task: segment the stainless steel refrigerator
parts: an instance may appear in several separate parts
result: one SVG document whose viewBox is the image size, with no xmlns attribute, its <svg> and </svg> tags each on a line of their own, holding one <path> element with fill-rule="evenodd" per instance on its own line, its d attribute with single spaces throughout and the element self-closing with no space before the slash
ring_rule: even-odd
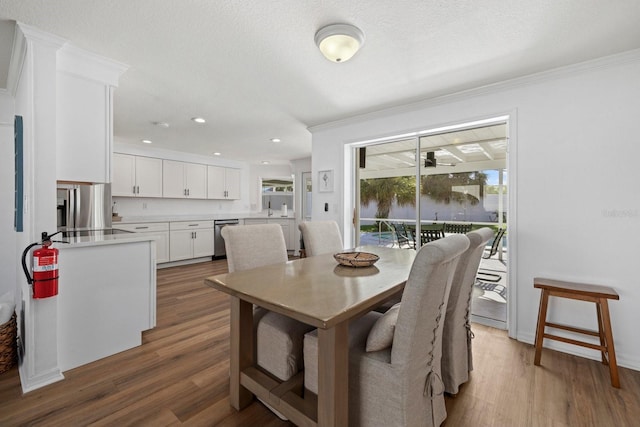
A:
<svg viewBox="0 0 640 427">
<path fill-rule="evenodd" d="M 57 219 L 58 229 L 74 230 L 75 229 L 86 229 L 95 230 L 110 229 L 112 225 L 111 200 L 111 184 L 64 184 L 58 183 L 57 190 Z"/>
</svg>

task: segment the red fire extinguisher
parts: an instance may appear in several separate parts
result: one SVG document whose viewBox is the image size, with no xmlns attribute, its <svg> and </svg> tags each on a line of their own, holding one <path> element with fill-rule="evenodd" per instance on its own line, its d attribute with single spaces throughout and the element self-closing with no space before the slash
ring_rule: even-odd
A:
<svg viewBox="0 0 640 427">
<path fill-rule="evenodd" d="M 58 249 L 50 247 L 53 242 L 51 239 L 56 233 L 50 235 L 46 232 L 42 232 L 42 242 L 30 244 L 23 252 L 22 257 L 22 265 L 28 282 L 32 287 L 33 298 L 38 299 L 51 297 L 58 295 L 58 281 L 59 277 L 58 262 Z M 33 277 L 30 276 L 26 263 L 26 257 L 30 249 L 40 244 L 43 246 L 33 251 L 32 258 L 32 265 Z"/>
</svg>

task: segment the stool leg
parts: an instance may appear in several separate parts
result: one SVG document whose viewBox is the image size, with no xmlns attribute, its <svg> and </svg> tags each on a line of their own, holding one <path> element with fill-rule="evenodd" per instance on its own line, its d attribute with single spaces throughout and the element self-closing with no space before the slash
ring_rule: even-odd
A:
<svg viewBox="0 0 640 427">
<path fill-rule="evenodd" d="M 540 365 L 542 345 L 543 343 L 546 320 L 549 293 L 548 290 L 544 289 L 542 291 L 539 309 L 538 320 L 536 332 L 535 345 L 535 352 L 534 365 Z"/>
<path fill-rule="evenodd" d="M 606 343 L 602 319 L 602 314 L 601 310 L 600 301 L 597 301 L 596 304 L 598 327 L 599 336 L 600 340 L 600 344 L 602 348 L 601 353 L 602 363 L 606 365 L 608 364 L 606 353 L 607 344 Z"/>
<path fill-rule="evenodd" d="M 601 301 L 602 321 L 603 323 L 609 363 L 609 367 L 612 386 L 616 388 L 620 388 L 619 378 L 617 364 L 610 320 L 610 316 L 608 306 L 608 302 L 606 298 L 602 298 Z"/>
</svg>

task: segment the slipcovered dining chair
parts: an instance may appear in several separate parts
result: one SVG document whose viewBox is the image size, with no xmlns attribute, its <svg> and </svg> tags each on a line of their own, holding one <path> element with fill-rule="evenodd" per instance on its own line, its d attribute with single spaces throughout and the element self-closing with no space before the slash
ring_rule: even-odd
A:
<svg viewBox="0 0 640 427">
<path fill-rule="evenodd" d="M 255 306 L 254 311 L 255 356 L 256 364 L 283 382 L 288 380 L 300 371 L 303 366 L 303 337 L 312 327 L 277 313 Z M 285 263 L 288 259 L 286 245 L 281 226 L 277 224 L 258 224 L 241 226 L 225 227 L 221 231 L 225 242 L 229 272 L 240 271 L 276 263 Z M 283 419 L 281 414 L 274 410 Z"/>
<path fill-rule="evenodd" d="M 328 253 L 342 252 L 343 247 L 342 237 L 336 221 L 307 221 L 299 224 L 299 228 L 302 234 L 302 238 L 304 242 L 306 256 L 313 256 Z"/>
<path fill-rule="evenodd" d="M 459 385 L 468 381 L 470 372 L 473 368 L 471 342 L 472 334 L 469 321 L 471 298 L 473 287 L 485 245 L 493 236 L 493 232 L 488 226 L 465 234 L 470 242 L 469 247 L 461 256 L 454 275 L 448 302 L 444 326 L 442 349 L 442 379 L 447 393 L 458 394 Z"/>
<path fill-rule="evenodd" d="M 401 302 L 386 313 L 371 312 L 349 324 L 349 426 L 439 426 L 446 417 L 443 385 L 440 379 L 440 364 L 443 327 L 452 279 L 460 256 L 469 246 L 469 239 L 464 235 L 454 235 L 424 245 L 417 253 L 404 290 Z M 317 329 L 306 334 L 304 339 L 305 389 L 317 395 L 318 381 L 318 350 Z"/>
</svg>

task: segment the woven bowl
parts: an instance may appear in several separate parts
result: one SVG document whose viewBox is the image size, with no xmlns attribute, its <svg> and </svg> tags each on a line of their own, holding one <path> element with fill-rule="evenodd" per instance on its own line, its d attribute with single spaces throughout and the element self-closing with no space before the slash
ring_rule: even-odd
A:
<svg viewBox="0 0 640 427">
<path fill-rule="evenodd" d="M 372 265 L 379 260 L 379 256 L 372 253 L 364 252 L 343 252 L 334 254 L 334 257 L 338 263 L 344 266 L 353 267 L 367 267 Z"/>
</svg>

